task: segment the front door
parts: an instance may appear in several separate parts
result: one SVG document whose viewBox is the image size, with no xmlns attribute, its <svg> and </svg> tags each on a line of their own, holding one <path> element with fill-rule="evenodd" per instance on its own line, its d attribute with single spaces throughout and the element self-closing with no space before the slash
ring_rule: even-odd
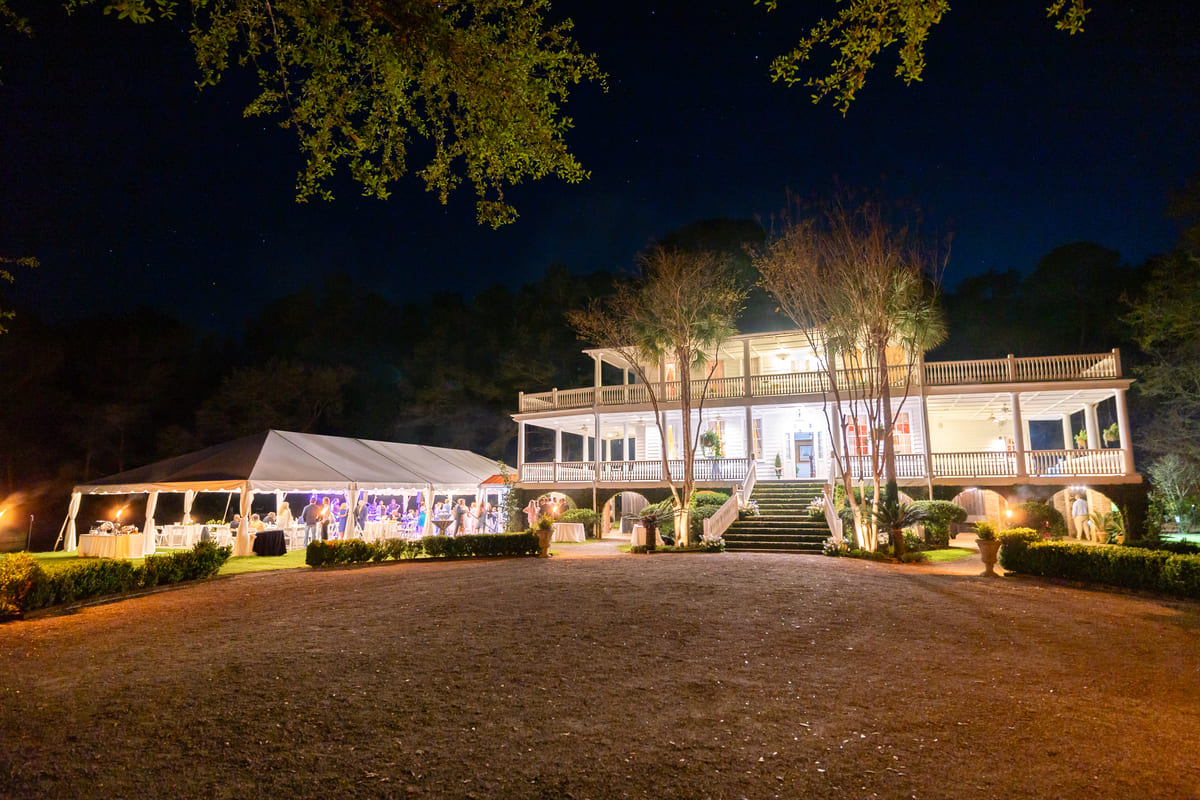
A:
<svg viewBox="0 0 1200 800">
<path fill-rule="evenodd" d="M 797 478 L 813 478 L 813 436 L 812 431 L 807 432 L 797 432 L 793 434 L 794 448 L 794 460 Z"/>
</svg>

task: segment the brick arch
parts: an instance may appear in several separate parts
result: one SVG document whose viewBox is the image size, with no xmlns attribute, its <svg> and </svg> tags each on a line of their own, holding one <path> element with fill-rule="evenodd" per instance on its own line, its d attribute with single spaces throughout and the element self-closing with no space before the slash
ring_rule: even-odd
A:
<svg viewBox="0 0 1200 800">
<path fill-rule="evenodd" d="M 656 496 L 663 493 L 662 490 L 627 489 L 613 491 L 601 502 L 601 495 L 597 495 L 597 509 L 601 515 L 602 521 L 602 535 L 608 535 L 610 530 L 616 530 L 619 536 L 620 521 L 616 516 L 614 507 L 616 499 L 625 491 L 637 495 L 646 500 L 647 504 L 660 502 L 662 498 Z"/>
<path fill-rule="evenodd" d="M 1071 512 L 1073 503 L 1077 495 L 1083 495 L 1088 505 L 1089 514 L 1096 513 L 1101 515 L 1111 513 L 1117 506 L 1113 499 L 1098 489 L 1082 486 L 1069 486 L 1061 489 L 1055 493 L 1051 499 L 1051 504 L 1062 513 L 1066 521 L 1069 535 L 1079 538 L 1081 533 L 1077 528 L 1076 522 Z"/>
<path fill-rule="evenodd" d="M 968 517 L 965 525 L 969 527 L 975 522 L 986 521 L 999 528 L 1003 527 L 1005 512 L 1008 508 L 1009 504 L 1006 497 L 993 489 L 987 488 L 966 488 L 950 499 L 967 510 Z"/>
</svg>

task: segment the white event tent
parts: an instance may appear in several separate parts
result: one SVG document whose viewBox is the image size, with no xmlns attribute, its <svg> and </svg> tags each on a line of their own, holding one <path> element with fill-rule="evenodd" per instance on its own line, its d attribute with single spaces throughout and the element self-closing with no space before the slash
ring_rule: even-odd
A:
<svg viewBox="0 0 1200 800">
<path fill-rule="evenodd" d="M 351 506 L 347 522 L 347 536 L 352 536 L 355 516 L 353 506 L 360 490 L 389 495 L 423 495 L 426 509 L 431 508 L 435 494 L 480 494 L 483 483 L 497 473 L 497 462 L 469 451 L 380 441 L 270 430 L 73 487 L 66 525 L 66 551 L 77 549 L 75 520 L 84 494 L 146 494 L 145 555 L 154 552 L 154 516 L 159 492 L 184 493 L 184 517 L 188 515 L 197 492 L 240 492 L 241 525 L 235 541 L 234 555 L 246 555 L 251 552 L 248 519 L 254 494 L 274 493 L 279 503 L 287 493 L 330 492 L 344 493 Z"/>
</svg>

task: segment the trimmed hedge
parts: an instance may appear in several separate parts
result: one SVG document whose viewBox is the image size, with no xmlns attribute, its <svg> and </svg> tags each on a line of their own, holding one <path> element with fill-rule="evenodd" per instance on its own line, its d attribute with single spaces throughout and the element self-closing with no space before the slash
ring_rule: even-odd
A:
<svg viewBox="0 0 1200 800">
<path fill-rule="evenodd" d="M 379 542 L 367 542 L 361 539 L 318 541 L 310 542 L 306 552 L 306 564 L 312 567 L 331 565 L 413 559 L 423 555 L 432 558 L 491 557 L 538 555 L 538 537 L 530 531 L 511 534 L 480 534 L 457 536 L 428 536 L 418 540 L 390 539 Z"/>
<path fill-rule="evenodd" d="M 1161 550 L 1180 555 L 1195 555 L 1200 554 L 1200 545 L 1193 544 L 1185 541 L 1147 540 L 1126 541 L 1125 546 L 1142 549 Z"/>
<path fill-rule="evenodd" d="M 99 559 L 82 562 L 48 572 L 28 553 L 19 553 L 0 558 L 0 620 L 19 616 L 28 611 L 108 595 L 205 578 L 215 574 L 232 554 L 232 546 L 218 547 L 214 542 L 199 542 L 191 550 L 148 556 L 140 566 L 124 559 Z"/>
<path fill-rule="evenodd" d="M 1071 543 L 1043 542 L 1034 532 L 1020 533 L 1013 531 L 1002 536 L 1001 564 L 1006 570 L 1031 575 L 1100 583 L 1127 588 L 1149 590 L 1184 597 L 1200 599 L 1200 555 L 1178 555 L 1159 550 L 1114 546 L 1093 546 Z"/>
</svg>

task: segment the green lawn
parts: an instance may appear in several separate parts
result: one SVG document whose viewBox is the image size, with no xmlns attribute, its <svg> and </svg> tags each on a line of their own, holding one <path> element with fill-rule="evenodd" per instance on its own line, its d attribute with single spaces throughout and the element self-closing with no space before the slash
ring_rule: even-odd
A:
<svg viewBox="0 0 1200 800">
<path fill-rule="evenodd" d="M 247 556 L 230 558 L 217 574 L 224 575 L 305 567 L 305 549 L 299 549 L 282 556 L 273 557 Z M 77 563 L 95 560 L 90 558 L 80 558 L 73 552 L 44 552 L 30 554 L 47 570 L 60 569 Z M 132 558 L 128 560 L 135 565 L 140 565 L 144 558 Z M 156 553 L 163 554 L 171 551 L 167 549 L 159 549 Z"/>
<path fill-rule="evenodd" d="M 926 551 L 929 562 L 947 562 L 954 561 L 971 556 L 977 551 L 959 547 L 950 547 L 952 548 Z"/>
<path fill-rule="evenodd" d="M 306 549 L 299 549 L 290 552 L 283 556 L 269 556 L 261 557 L 256 555 L 237 557 L 231 557 L 219 570 L 218 575 L 228 575 L 264 571 L 305 567 Z"/>
</svg>

